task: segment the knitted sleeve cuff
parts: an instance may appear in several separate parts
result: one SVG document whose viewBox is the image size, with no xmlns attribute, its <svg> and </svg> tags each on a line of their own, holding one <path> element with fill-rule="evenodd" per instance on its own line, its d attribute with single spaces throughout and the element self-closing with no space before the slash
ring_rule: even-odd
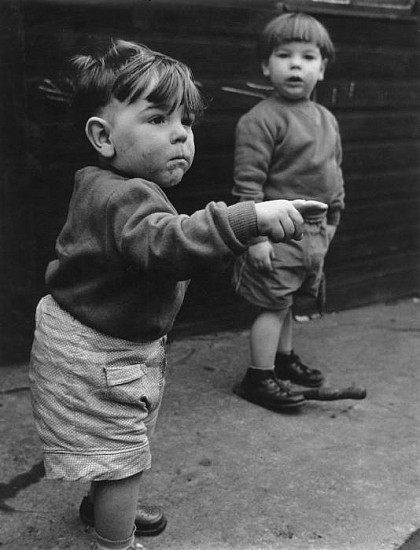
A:
<svg viewBox="0 0 420 550">
<path fill-rule="evenodd" d="M 244 201 L 228 207 L 228 217 L 230 225 L 237 239 L 243 243 L 248 243 L 249 240 L 259 235 L 258 231 L 256 210 L 254 201 Z"/>
</svg>

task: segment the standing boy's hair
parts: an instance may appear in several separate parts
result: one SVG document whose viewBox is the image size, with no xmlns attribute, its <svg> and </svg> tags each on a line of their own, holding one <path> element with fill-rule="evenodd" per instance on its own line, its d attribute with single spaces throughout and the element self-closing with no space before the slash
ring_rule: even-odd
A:
<svg viewBox="0 0 420 550">
<path fill-rule="evenodd" d="M 131 104 L 147 91 L 145 99 L 157 105 L 165 106 L 172 110 L 182 104 L 186 118 L 192 120 L 200 117 L 204 110 L 203 100 L 189 68 L 181 62 L 151 49 L 144 45 L 116 39 L 109 42 L 107 46 L 88 55 L 74 56 L 71 60 L 72 79 L 74 94 L 72 105 L 74 118 L 76 126 L 83 130 L 88 119 L 92 116 L 100 116 L 100 110 L 113 99 Z"/>
<path fill-rule="evenodd" d="M 267 61 L 273 52 L 278 46 L 292 42 L 308 42 L 316 44 L 319 47 L 322 57 L 329 60 L 334 60 L 335 54 L 335 49 L 331 39 L 327 30 L 321 23 L 311 16 L 303 13 L 289 13 L 280 15 L 269 22 L 260 35 L 257 44 L 257 57 L 260 62 Z"/>
</svg>

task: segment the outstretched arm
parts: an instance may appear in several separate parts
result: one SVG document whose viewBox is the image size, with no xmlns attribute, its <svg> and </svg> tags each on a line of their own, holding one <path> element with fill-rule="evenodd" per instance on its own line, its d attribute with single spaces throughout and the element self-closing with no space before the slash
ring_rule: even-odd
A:
<svg viewBox="0 0 420 550">
<path fill-rule="evenodd" d="M 232 255 L 238 255 L 246 249 L 255 236 L 264 235 L 275 242 L 301 238 L 303 221 L 306 211 L 311 207 L 326 208 L 324 204 L 313 201 L 290 201 L 282 200 L 268 201 L 256 204 L 251 201 L 228 206 L 224 203 L 210 203 L 202 210 L 197 211 L 189 216 L 177 214 L 162 191 L 149 182 L 143 182 L 140 186 L 133 181 L 130 193 L 114 193 L 111 200 L 107 202 L 108 228 L 112 230 L 112 239 L 129 265 L 138 270 L 157 270 L 164 271 L 181 280 L 190 278 L 197 270 L 223 267 Z"/>
</svg>

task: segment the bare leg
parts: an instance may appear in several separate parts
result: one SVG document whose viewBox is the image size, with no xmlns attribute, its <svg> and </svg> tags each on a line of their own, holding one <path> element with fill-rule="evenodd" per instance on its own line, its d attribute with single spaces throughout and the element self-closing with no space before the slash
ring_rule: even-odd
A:
<svg viewBox="0 0 420 550">
<path fill-rule="evenodd" d="M 128 478 L 112 481 L 102 481 L 94 483 L 94 497 L 95 529 L 100 536 L 110 540 L 119 540 L 128 539 L 131 535 L 133 531 L 136 513 L 139 490 L 139 486 L 142 472 Z"/>
<path fill-rule="evenodd" d="M 305 402 L 302 394 L 291 392 L 288 386 L 277 379 L 274 372 L 276 354 L 284 322 L 288 315 L 288 309 L 277 311 L 263 311 L 255 320 L 251 329 L 250 340 L 251 366 L 247 370 L 238 390 L 239 395 L 249 401 L 260 405 L 266 408 L 278 411 L 288 410 L 299 407 Z"/>
<path fill-rule="evenodd" d="M 290 354 L 293 348 L 293 319 L 291 309 L 288 309 L 287 314 L 284 320 L 280 336 L 278 343 L 277 352 L 287 355 Z"/>
<path fill-rule="evenodd" d="M 284 322 L 288 315 L 289 309 L 277 311 L 265 311 L 256 318 L 251 328 L 250 341 L 250 347 L 251 363 L 254 368 L 265 369 L 270 369 L 273 367 L 278 344 L 281 336 Z"/>
<path fill-rule="evenodd" d="M 294 383 L 305 386 L 312 387 L 318 387 L 323 384 L 324 377 L 319 370 L 310 368 L 301 361 L 299 357 L 293 353 L 293 317 L 290 308 L 284 321 L 282 331 L 279 339 L 277 351 L 278 354 L 275 361 L 276 369 L 276 376 L 282 380 L 289 380 Z"/>
</svg>

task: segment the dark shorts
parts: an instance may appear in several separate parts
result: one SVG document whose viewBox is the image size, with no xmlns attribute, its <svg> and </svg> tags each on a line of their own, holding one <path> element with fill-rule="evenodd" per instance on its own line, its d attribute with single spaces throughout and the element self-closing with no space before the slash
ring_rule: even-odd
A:
<svg viewBox="0 0 420 550">
<path fill-rule="evenodd" d="M 272 243 L 274 250 L 273 271 L 268 274 L 259 272 L 249 262 L 248 252 L 246 252 L 237 259 L 234 266 L 232 282 L 236 293 L 241 296 L 249 303 L 260 308 L 272 310 L 282 310 L 298 305 L 297 302 L 309 302 L 317 299 L 323 273 L 324 258 L 328 250 L 328 240 L 326 228 L 326 220 L 315 223 L 304 223 L 303 240 L 284 243 Z"/>
<path fill-rule="evenodd" d="M 149 438 L 155 427 L 165 383 L 164 373 L 166 365 L 164 339 L 139 344 L 115 338 L 101 333 L 82 324 L 60 308 L 51 296 L 45 296 L 38 305 L 36 316 L 36 327 L 29 372 L 33 409 L 36 427 L 42 443 L 47 478 L 86 481 L 112 480 L 125 478 L 150 468 L 151 460 Z"/>
</svg>

